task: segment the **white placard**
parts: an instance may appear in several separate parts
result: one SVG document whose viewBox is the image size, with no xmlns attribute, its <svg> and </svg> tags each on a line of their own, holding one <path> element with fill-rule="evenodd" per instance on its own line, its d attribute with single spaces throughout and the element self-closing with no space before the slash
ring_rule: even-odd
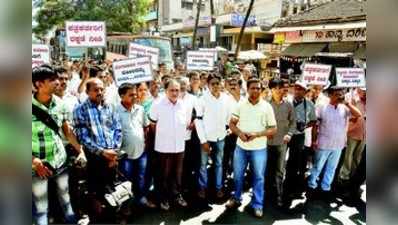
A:
<svg viewBox="0 0 398 225">
<path fill-rule="evenodd" d="M 42 44 L 32 44 L 32 68 L 39 66 L 43 64 L 50 64 L 50 51 L 49 46 Z"/>
<path fill-rule="evenodd" d="M 149 81 L 153 79 L 152 69 L 151 64 L 150 57 L 146 56 L 138 58 L 131 58 L 123 60 L 113 62 L 113 70 L 115 78 L 116 85 L 119 86 L 124 83 L 130 83 L 134 84 Z"/>
<path fill-rule="evenodd" d="M 68 47 L 106 47 L 106 29 L 105 22 L 101 21 L 67 21 L 65 25 L 66 35 L 66 43 Z"/>
<path fill-rule="evenodd" d="M 331 69 L 331 65 L 315 64 L 305 64 L 303 69 L 302 76 L 302 80 L 308 85 L 326 85 L 328 81 L 330 75 Z"/>
<path fill-rule="evenodd" d="M 214 61 L 217 62 L 218 58 L 218 53 L 217 49 L 213 48 L 199 48 L 199 51 L 203 52 L 207 52 L 214 53 Z"/>
<path fill-rule="evenodd" d="M 336 74 L 337 86 L 340 87 L 346 87 L 344 88 L 353 87 L 365 87 L 366 85 L 365 76 L 365 72 L 363 68 L 336 68 Z"/>
<path fill-rule="evenodd" d="M 131 58 L 141 57 L 144 56 L 148 56 L 151 58 L 152 66 L 153 69 L 158 69 L 159 59 L 159 49 L 157 48 L 141 45 L 134 43 L 130 42 L 132 43 L 129 43 L 128 57 Z"/>
<path fill-rule="evenodd" d="M 214 69 L 214 52 L 202 51 L 187 51 L 187 70 L 201 70 L 210 71 Z"/>
</svg>

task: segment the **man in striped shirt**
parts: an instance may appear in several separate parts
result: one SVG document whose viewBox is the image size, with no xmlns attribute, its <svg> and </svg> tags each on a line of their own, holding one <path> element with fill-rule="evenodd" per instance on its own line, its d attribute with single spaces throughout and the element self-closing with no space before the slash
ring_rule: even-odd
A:
<svg viewBox="0 0 398 225">
<path fill-rule="evenodd" d="M 90 78 L 86 84 L 86 90 L 88 97 L 88 99 L 76 108 L 73 115 L 74 119 L 75 129 L 76 134 L 80 142 L 84 147 L 86 151 L 88 159 L 88 180 L 89 190 L 101 197 L 103 197 L 105 192 L 105 187 L 107 184 L 111 184 L 115 176 L 115 170 L 113 169 L 117 164 L 117 153 L 121 147 L 122 139 L 122 129 L 120 120 L 117 114 L 112 107 L 104 102 L 104 84 L 99 78 Z"/>
</svg>

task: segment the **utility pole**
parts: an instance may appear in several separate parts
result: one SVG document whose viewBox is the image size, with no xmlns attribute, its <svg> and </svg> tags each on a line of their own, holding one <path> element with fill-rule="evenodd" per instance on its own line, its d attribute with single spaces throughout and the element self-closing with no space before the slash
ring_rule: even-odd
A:
<svg viewBox="0 0 398 225">
<path fill-rule="evenodd" d="M 199 20 L 200 14 L 200 10 L 202 2 L 202 0 L 199 0 L 197 7 L 197 11 L 195 23 L 194 31 L 192 39 L 192 50 L 195 50 L 196 46 L 196 39 L 197 31 Z"/>
<path fill-rule="evenodd" d="M 244 30 L 246 26 L 247 21 L 250 15 L 254 2 L 254 0 L 251 0 L 250 3 L 249 7 L 246 14 L 244 21 L 242 26 L 238 37 L 237 46 L 235 52 L 235 57 L 234 55 L 235 61 L 237 58 L 240 50 L 240 46 L 241 42 L 244 32 Z"/>
<path fill-rule="evenodd" d="M 210 40 L 211 38 L 211 37 L 212 31 L 211 33 L 212 28 L 216 25 L 216 19 L 214 13 L 214 1 L 212 0 L 210 0 L 210 6 L 211 20 L 211 24 L 209 32 L 210 36 Z M 214 42 L 210 41 L 210 47 L 215 47 L 217 45 L 217 41 Z M 215 33 L 214 35 L 216 35 Z"/>
</svg>

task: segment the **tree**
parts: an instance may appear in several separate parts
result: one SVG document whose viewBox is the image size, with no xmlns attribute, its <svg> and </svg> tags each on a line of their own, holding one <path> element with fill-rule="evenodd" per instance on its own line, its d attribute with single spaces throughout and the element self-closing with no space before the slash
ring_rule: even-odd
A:
<svg viewBox="0 0 398 225">
<path fill-rule="evenodd" d="M 41 37 L 45 36 L 47 32 L 55 27 L 64 27 L 65 21 L 69 20 L 84 21 L 106 21 L 107 32 L 138 32 L 142 27 L 144 23 L 143 17 L 147 14 L 150 6 L 153 0 L 36 0 L 34 4 L 39 9 L 34 19 L 37 21 L 38 25 L 33 28 L 33 32 L 37 37 Z"/>
</svg>

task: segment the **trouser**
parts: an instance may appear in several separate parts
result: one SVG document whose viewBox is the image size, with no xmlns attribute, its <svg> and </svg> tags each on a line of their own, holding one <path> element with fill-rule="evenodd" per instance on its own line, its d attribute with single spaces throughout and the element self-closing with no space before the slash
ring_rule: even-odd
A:
<svg viewBox="0 0 398 225">
<path fill-rule="evenodd" d="M 215 184 L 216 190 L 221 190 L 221 189 L 223 185 L 222 180 L 223 176 L 222 167 L 224 148 L 224 139 L 216 142 L 208 142 L 210 146 L 211 150 L 211 152 L 209 153 L 205 152 L 202 148 L 201 153 L 201 162 L 199 178 L 199 183 L 200 189 L 206 189 L 208 185 L 208 176 L 207 171 L 208 173 L 207 166 L 209 158 L 209 157 L 213 158 L 213 163 L 215 174 Z"/>
<path fill-rule="evenodd" d="M 365 182 L 366 178 L 366 147 L 365 145 L 365 149 L 362 153 L 362 156 L 360 162 L 351 179 L 350 180 L 350 188 L 353 193 L 357 192 L 360 188 L 361 185 Z"/>
<path fill-rule="evenodd" d="M 42 179 L 36 176 L 32 176 L 32 196 L 33 204 L 35 211 L 34 215 L 34 219 L 37 225 L 44 225 L 48 224 L 48 179 Z M 62 173 L 49 179 L 54 179 L 56 186 L 57 195 L 62 208 L 64 213 L 66 223 L 76 223 L 76 219 L 70 201 L 69 189 L 68 180 L 68 175 L 67 171 L 62 172 Z"/>
<path fill-rule="evenodd" d="M 266 168 L 267 160 L 267 149 L 251 150 L 246 150 L 237 145 L 234 154 L 234 161 L 233 165 L 234 169 L 234 175 L 235 191 L 232 197 L 237 201 L 241 202 L 242 200 L 241 194 L 242 195 L 244 179 L 244 174 L 246 170 L 248 163 L 252 171 L 253 197 L 251 203 L 251 207 L 255 209 L 263 209 L 264 193 L 264 177 Z"/>
<path fill-rule="evenodd" d="M 304 141 L 305 137 L 304 134 L 297 134 L 293 135 L 288 145 L 289 149 L 289 156 L 286 167 L 286 171 L 285 190 L 286 194 L 289 194 L 303 191 L 305 187 L 305 174 L 307 166 L 308 156 L 308 152 L 305 151 L 304 146 Z"/>
<path fill-rule="evenodd" d="M 268 148 L 267 170 L 266 168 L 267 173 L 266 178 L 267 182 L 266 183 L 266 190 L 272 191 L 272 192 L 276 191 L 276 195 L 277 197 L 281 197 L 283 193 L 283 183 L 285 174 L 286 158 L 287 147 L 286 143 L 281 145 L 273 145 L 275 146 L 268 145 L 267 150 Z"/>
<path fill-rule="evenodd" d="M 184 153 L 182 152 L 180 153 L 158 153 L 159 159 L 159 163 L 158 167 L 159 171 L 159 186 L 160 184 L 159 190 L 161 201 L 167 201 L 175 197 L 181 193 L 181 183 L 182 171 L 183 167 Z"/>
<path fill-rule="evenodd" d="M 234 151 L 236 147 L 237 137 L 235 134 L 231 133 L 232 134 L 227 135 L 225 139 L 224 153 L 223 166 L 223 180 L 226 180 L 228 176 L 232 175 L 233 169 L 233 159 Z"/>
<path fill-rule="evenodd" d="M 119 167 L 121 172 L 128 180 L 132 181 L 133 185 L 132 190 L 134 194 L 137 201 L 139 201 L 143 198 L 146 197 L 147 191 L 145 188 L 145 173 L 147 165 L 147 156 L 146 152 L 143 152 L 143 153 L 139 158 L 135 159 L 125 159 L 120 162 Z"/>
<path fill-rule="evenodd" d="M 183 188 L 188 190 L 192 190 L 197 188 L 198 177 L 200 165 L 200 156 L 201 158 L 200 151 L 201 151 L 200 146 L 200 142 L 197 136 L 197 135 L 195 128 L 192 132 L 192 137 L 190 140 L 186 141 L 184 154 L 183 173 L 182 180 L 182 184 Z"/>
<path fill-rule="evenodd" d="M 315 151 L 314 165 L 310 172 L 311 172 L 308 181 L 308 187 L 315 190 L 318 186 L 317 180 L 324 167 L 324 174 L 321 183 L 321 189 L 324 191 L 331 191 L 331 184 L 333 181 L 334 175 L 339 162 L 340 157 L 342 150 L 340 149 L 319 149 Z"/>
<path fill-rule="evenodd" d="M 106 192 L 106 187 L 110 185 L 113 187 L 113 185 L 116 180 L 116 172 L 117 172 L 115 168 L 108 168 L 108 162 L 102 157 L 86 151 L 87 162 L 88 180 L 88 186 L 89 192 L 93 194 L 100 200 L 104 200 L 104 196 Z"/>
<path fill-rule="evenodd" d="M 352 177 L 356 170 L 361 160 L 363 149 L 364 151 L 365 145 L 365 140 L 356 140 L 348 137 L 346 150 L 344 156 L 344 160 L 339 174 L 339 178 L 346 181 L 350 179 Z"/>
</svg>

